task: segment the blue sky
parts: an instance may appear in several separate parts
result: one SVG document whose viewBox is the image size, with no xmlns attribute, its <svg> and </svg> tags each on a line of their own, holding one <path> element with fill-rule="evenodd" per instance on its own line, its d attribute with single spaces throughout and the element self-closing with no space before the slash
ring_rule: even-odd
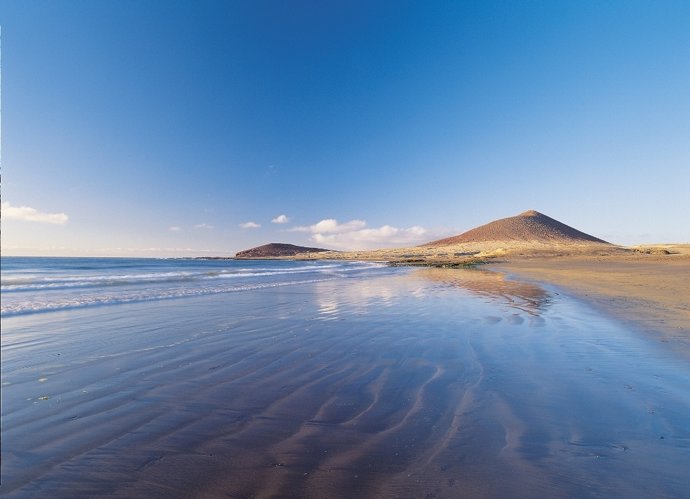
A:
<svg viewBox="0 0 690 499">
<path fill-rule="evenodd" d="M 690 1 L 450 1 L 446 2 L 304 1 L 26 1 L 0 2 L 2 38 L 2 254 L 169 256 L 227 254 L 261 244 L 278 241 L 343 249 L 417 244 L 533 208 L 586 232 L 620 244 L 690 241 Z"/>
</svg>

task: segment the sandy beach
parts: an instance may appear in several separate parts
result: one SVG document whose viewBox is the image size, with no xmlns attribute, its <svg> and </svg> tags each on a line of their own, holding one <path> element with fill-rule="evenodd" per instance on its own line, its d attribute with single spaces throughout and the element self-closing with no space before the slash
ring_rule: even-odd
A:
<svg viewBox="0 0 690 499">
<path fill-rule="evenodd" d="M 296 1 L 14 1 L 1 2 L 6 44 L 0 39 L 1 126 L 5 124 L 0 234 L 0 499 L 146 498 L 150 499 L 690 499 L 690 94 L 690 1 L 444 1 L 440 2 Z"/>
<path fill-rule="evenodd" d="M 143 302 L 125 302 L 3 317 L 3 450 L 1 495 L 11 497 L 125 496 L 130 497 L 462 497 L 679 497 L 690 493 L 687 480 L 689 392 L 687 361 L 666 345 L 634 331 L 589 305 L 531 279 L 482 269 L 358 267 L 343 274 L 350 264 L 320 264 L 319 279 L 305 279 L 303 262 L 254 262 L 259 275 L 273 268 L 279 286 L 247 286 L 230 291 Z M 223 262 L 194 263 L 218 270 Z M 179 282 L 189 288 L 187 272 Z M 199 272 L 201 284 L 211 279 Z"/>
<path fill-rule="evenodd" d="M 690 353 L 690 244 L 664 244 L 633 247 L 574 245 L 557 245 L 543 246 L 507 241 L 490 244 L 465 244 L 436 248 L 423 246 L 419 247 L 354 252 L 326 253 L 315 255 L 301 255 L 300 258 L 311 259 L 329 258 L 393 262 L 397 264 L 444 266 L 471 265 L 478 264 L 484 268 L 538 282 L 554 284 L 587 301 L 592 305 L 664 341 L 673 341 Z"/>
<path fill-rule="evenodd" d="M 662 341 L 671 341 L 690 353 L 690 245 L 676 245 L 668 249 L 676 253 L 668 255 L 636 253 L 624 255 L 548 257 L 542 258 L 511 258 L 504 262 L 489 265 L 488 268 L 524 278 L 554 284 L 584 299 L 589 303 L 642 330 L 657 337 Z"/>
</svg>

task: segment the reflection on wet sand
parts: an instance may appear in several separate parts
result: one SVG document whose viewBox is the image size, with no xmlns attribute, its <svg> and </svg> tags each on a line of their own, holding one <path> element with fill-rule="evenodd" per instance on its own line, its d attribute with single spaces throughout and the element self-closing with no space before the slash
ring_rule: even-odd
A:
<svg viewBox="0 0 690 499">
<path fill-rule="evenodd" d="M 507 279 L 505 274 L 478 269 L 448 269 L 426 268 L 412 272 L 411 277 L 438 283 L 439 285 L 452 286 L 464 289 L 477 295 L 490 298 L 533 315 L 538 315 L 549 305 L 549 295 L 543 288 L 531 283 Z"/>
<path fill-rule="evenodd" d="M 51 348 L 62 355 L 49 366 L 48 381 L 39 383 L 38 373 L 12 379 L 3 401 L 3 495 L 23 497 L 127 496 L 132 497 L 490 497 L 689 496 L 686 467 L 690 455 L 688 367 L 591 311 L 531 285 L 508 281 L 490 273 L 430 269 L 342 283 L 321 282 L 290 290 L 267 289 L 232 298 L 201 298 L 181 309 L 162 303 L 158 322 L 94 332 L 94 325 L 117 320 L 106 311 L 72 314 L 65 323 L 46 315 L 39 318 L 52 333 Z M 83 357 L 86 341 L 103 343 L 99 357 Z M 143 306 L 127 307 L 135 315 Z M 126 350 L 136 339 L 139 348 Z M 37 400 L 45 392 L 51 399 Z"/>
</svg>

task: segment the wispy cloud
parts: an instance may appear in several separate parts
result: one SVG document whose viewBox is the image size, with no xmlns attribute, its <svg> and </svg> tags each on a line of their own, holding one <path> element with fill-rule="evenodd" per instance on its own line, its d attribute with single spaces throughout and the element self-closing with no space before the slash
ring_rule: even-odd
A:
<svg viewBox="0 0 690 499">
<path fill-rule="evenodd" d="M 207 229 L 211 229 L 215 228 L 211 225 L 206 223 L 201 223 L 196 225 L 195 224 L 194 228 Z"/>
<path fill-rule="evenodd" d="M 169 229 L 169 231 L 176 232 L 183 230 L 178 226 L 170 226 Z"/>
<path fill-rule="evenodd" d="M 252 221 L 248 221 L 250 222 L 247 222 L 240 224 L 240 227 L 244 229 L 254 229 L 259 228 L 262 226 Z"/>
<path fill-rule="evenodd" d="M 41 212 L 33 208 L 25 206 L 15 207 L 8 202 L 2 202 L 1 207 L 2 213 L 2 217 L 6 219 L 10 219 L 34 222 L 54 224 L 61 225 L 66 223 L 69 218 L 65 213 L 47 213 Z"/>
<path fill-rule="evenodd" d="M 428 232 L 425 228 L 418 226 L 406 228 L 397 228 L 389 225 L 385 225 L 378 228 L 367 228 L 366 222 L 362 220 L 352 220 L 342 224 L 334 219 L 325 219 L 313 225 L 296 227 L 289 230 L 297 232 L 311 233 L 310 241 L 336 249 L 370 249 L 391 246 L 421 244 L 429 238 Z"/>
<path fill-rule="evenodd" d="M 275 224 L 283 224 L 288 223 L 290 219 L 287 215 L 283 214 L 280 215 L 272 219 L 271 222 Z"/>
</svg>

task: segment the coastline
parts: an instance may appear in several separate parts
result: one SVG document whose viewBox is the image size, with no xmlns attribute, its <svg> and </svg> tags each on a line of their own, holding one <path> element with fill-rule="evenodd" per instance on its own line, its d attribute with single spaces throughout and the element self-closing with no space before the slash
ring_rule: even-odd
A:
<svg viewBox="0 0 690 499">
<path fill-rule="evenodd" d="M 595 257 L 517 258 L 504 262 L 487 265 L 489 269 L 530 280 L 552 284 L 569 292 L 620 320 L 656 337 L 663 342 L 672 342 L 690 354 L 690 254 L 660 255 L 637 255 Z"/>
<path fill-rule="evenodd" d="M 130 496 L 144 497 L 261 496 L 338 497 L 455 497 L 463 493 L 487 497 L 574 497 L 601 490 L 601 495 L 685 497 L 689 492 L 686 478 L 687 416 L 690 412 L 687 357 L 641 333 L 631 333 L 626 326 L 575 297 L 483 265 L 472 271 L 445 268 L 369 269 L 344 262 L 333 279 L 334 262 L 305 265 L 287 262 L 234 265 L 238 275 L 255 266 L 257 275 L 219 279 L 231 284 L 219 293 L 184 294 L 180 300 L 122 301 L 126 286 L 137 286 L 137 296 L 160 285 L 151 285 L 152 266 L 141 263 L 135 276 L 128 266 L 125 287 L 121 281 L 112 289 L 121 299 L 115 304 L 3 318 L 3 434 L 6 438 L 0 495 L 19 497 Z M 207 289 L 224 265 L 183 262 L 156 262 L 166 290 Z M 84 287 L 60 293 L 101 297 L 105 290 Z M 113 282 L 122 272 L 113 265 L 105 282 Z M 304 270 L 320 267 L 324 275 L 304 276 Z M 76 272 L 90 286 L 95 275 Z"/>
<path fill-rule="evenodd" d="M 394 266 L 435 267 L 440 268 L 471 268 L 480 266 L 489 270 L 531 281 L 545 283 L 561 288 L 593 306 L 663 342 L 673 342 L 690 356 L 690 244 L 661 244 L 630 247 L 612 246 L 583 247 L 554 245 L 552 249 L 531 249 L 524 245 L 505 244 L 500 250 L 483 251 L 466 245 L 436 249 L 422 247 L 350 252 L 328 252 L 315 255 L 300 255 L 288 259 L 330 259 L 386 262 Z"/>
</svg>

